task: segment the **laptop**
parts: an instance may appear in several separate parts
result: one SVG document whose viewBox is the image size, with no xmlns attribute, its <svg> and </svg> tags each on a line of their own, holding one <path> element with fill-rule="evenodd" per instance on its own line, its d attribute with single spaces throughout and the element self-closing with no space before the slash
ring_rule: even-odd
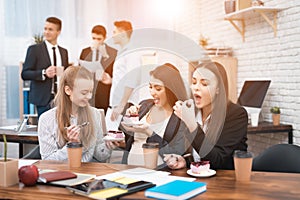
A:
<svg viewBox="0 0 300 200">
<path fill-rule="evenodd" d="M 248 80 L 246 81 L 245 81 L 238 99 L 237 103 L 241 105 L 242 106 L 258 108 L 261 108 L 268 89 L 271 82 L 270 80 Z"/>
</svg>

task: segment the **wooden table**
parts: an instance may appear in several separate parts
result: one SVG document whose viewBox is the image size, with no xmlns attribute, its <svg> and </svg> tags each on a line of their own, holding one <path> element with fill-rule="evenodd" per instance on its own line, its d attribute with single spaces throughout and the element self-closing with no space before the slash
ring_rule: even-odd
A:
<svg viewBox="0 0 300 200">
<path fill-rule="evenodd" d="M 282 173 L 260 172 L 252 172 L 252 177 L 250 182 L 235 182 L 234 170 L 218 170 L 215 176 L 208 178 L 197 178 L 196 181 L 205 182 L 207 183 L 207 191 L 195 197 L 194 199 L 258 199 L 262 200 L 287 199 L 299 199 L 300 195 L 299 187 L 300 183 L 300 174 L 294 173 Z M 38 185 L 31 187 L 26 187 L 21 183 L 7 188 L 0 187 L 0 198 L 13 199 L 62 199 L 66 200 L 77 199 L 88 199 L 85 197 L 76 195 L 68 191 L 67 189 L 53 186 L 42 185 Z M 96 163 L 83 163 L 82 167 L 72 170 L 73 172 L 84 173 L 89 173 L 98 175 L 102 175 L 115 172 L 121 170 L 132 168 L 132 166 L 118 164 Z M 68 166 L 66 162 L 50 161 L 39 161 L 36 165 L 42 169 L 51 169 L 68 170 Z M 144 191 L 143 191 L 120 198 L 123 199 L 147 199 L 144 195 Z M 173 170 L 169 171 L 174 175 L 181 176 L 188 176 L 186 173 L 186 168 L 181 170 Z"/>
<path fill-rule="evenodd" d="M 38 144 L 38 137 L 37 130 L 32 130 L 19 133 L 18 133 L 15 131 L 8 130 L 4 130 L 0 128 L 0 141 L 3 141 L 3 134 L 7 135 L 6 136 L 7 142 L 18 143 L 19 145 L 19 158 L 22 158 L 23 156 L 23 144 Z"/>
<path fill-rule="evenodd" d="M 248 126 L 247 133 L 250 134 L 260 134 L 277 133 L 288 133 L 288 142 L 289 144 L 293 144 L 293 129 L 292 125 L 286 124 L 281 124 L 277 126 L 274 126 L 272 122 L 260 122 L 257 127 L 256 127 L 249 125 Z"/>
</svg>

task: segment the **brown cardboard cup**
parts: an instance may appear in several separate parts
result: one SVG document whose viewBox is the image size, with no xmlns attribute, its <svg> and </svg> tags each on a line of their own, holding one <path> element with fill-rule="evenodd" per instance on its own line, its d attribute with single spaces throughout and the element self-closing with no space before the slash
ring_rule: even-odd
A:
<svg viewBox="0 0 300 200">
<path fill-rule="evenodd" d="M 157 167 L 158 154 L 159 148 L 159 144 L 157 143 L 145 143 L 142 145 L 144 156 L 144 163 L 146 168 L 153 169 Z"/>
<path fill-rule="evenodd" d="M 250 181 L 251 177 L 251 173 L 252 165 L 253 155 L 251 152 L 236 150 L 234 153 L 234 163 L 236 180 L 239 181 Z"/>
<path fill-rule="evenodd" d="M 82 144 L 77 142 L 69 142 L 71 143 L 67 143 L 68 155 L 68 159 L 69 167 L 72 168 L 80 167 L 81 166 L 82 150 Z"/>
</svg>

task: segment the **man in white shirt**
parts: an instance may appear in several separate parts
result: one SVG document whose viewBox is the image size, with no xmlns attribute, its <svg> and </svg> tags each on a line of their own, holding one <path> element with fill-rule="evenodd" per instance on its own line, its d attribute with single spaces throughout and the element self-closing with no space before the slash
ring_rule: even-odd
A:
<svg viewBox="0 0 300 200">
<path fill-rule="evenodd" d="M 128 51 L 128 47 L 133 29 L 131 23 L 128 21 L 116 21 L 114 23 L 115 27 L 113 33 L 113 37 L 114 43 L 120 45 L 122 49 L 118 53 L 117 57 L 115 61 L 112 79 L 112 84 L 110 96 L 110 105 L 113 109 L 112 111 L 111 120 L 116 120 L 120 114 L 122 114 L 128 102 L 130 102 L 130 97 L 134 89 L 139 86 L 140 82 L 140 69 L 141 63 L 139 54 L 131 53 Z"/>
</svg>

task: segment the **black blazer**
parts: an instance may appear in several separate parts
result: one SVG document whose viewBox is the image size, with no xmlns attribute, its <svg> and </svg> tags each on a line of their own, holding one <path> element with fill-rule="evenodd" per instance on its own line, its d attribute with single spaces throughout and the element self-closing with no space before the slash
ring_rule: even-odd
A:
<svg viewBox="0 0 300 200">
<path fill-rule="evenodd" d="M 213 148 L 205 157 L 201 158 L 203 160 L 210 160 L 211 168 L 216 169 L 234 169 L 233 161 L 233 157 L 232 157 L 234 150 L 247 150 L 247 145 L 246 143 L 247 139 L 247 135 L 248 117 L 246 110 L 242 107 L 236 104 L 230 102 L 227 107 L 227 111 L 225 120 L 223 128 L 220 136 L 216 144 Z M 198 152 L 203 142 L 205 137 L 204 133 L 199 124 L 197 128 L 192 134 L 186 128 L 186 135 L 188 139 L 191 143 L 193 148 Z M 192 160 L 189 159 L 188 165 Z"/>
<path fill-rule="evenodd" d="M 180 128 L 185 128 L 181 122 L 181 120 L 173 113 L 171 116 L 167 125 L 164 133 L 163 138 L 158 135 L 154 132 L 151 136 L 147 138 L 146 142 L 154 142 L 159 143 L 159 149 L 160 147 L 159 153 L 162 158 L 164 154 L 169 154 L 171 153 L 178 154 L 182 155 L 186 150 L 186 148 L 184 140 L 184 131 Z M 121 129 L 125 134 L 125 140 L 126 142 L 125 151 L 123 155 L 123 163 L 127 163 L 128 154 L 134 141 L 134 133 L 130 132 L 126 132 L 126 131 L 121 125 Z M 139 117 L 140 119 L 145 116 L 144 115 L 148 113 L 150 109 L 154 104 L 152 99 L 148 99 L 150 100 L 145 100 L 140 103 L 141 106 L 139 110 Z"/>
<path fill-rule="evenodd" d="M 109 101 L 111 85 L 108 85 L 104 84 L 100 81 L 98 81 L 98 85 L 97 86 L 95 85 L 97 88 L 95 92 L 95 107 L 104 109 L 106 113 L 106 111 L 109 105 Z M 113 70 L 113 66 L 115 59 L 117 55 L 117 50 L 105 44 L 107 53 L 110 56 L 107 58 L 103 58 L 103 56 L 101 60 L 101 64 L 103 67 L 105 72 L 109 74 L 112 78 Z M 83 49 L 80 55 L 80 60 L 92 61 L 92 51 L 91 47 L 86 47 L 88 48 Z"/>
<path fill-rule="evenodd" d="M 53 78 L 46 78 L 44 81 L 42 75 L 42 70 L 47 68 L 51 65 L 51 61 L 47 50 L 46 43 L 45 42 L 33 45 L 28 47 L 26 56 L 21 75 L 23 80 L 31 80 L 29 96 L 29 102 L 34 104 L 38 106 L 45 106 L 49 103 L 51 96 L 52 82 Z M 58 46 L 62 61 L 62 65 L 66 68 L 68 67 L 68 54 L 67 50 L 59 46 Z"/>
</svg>

